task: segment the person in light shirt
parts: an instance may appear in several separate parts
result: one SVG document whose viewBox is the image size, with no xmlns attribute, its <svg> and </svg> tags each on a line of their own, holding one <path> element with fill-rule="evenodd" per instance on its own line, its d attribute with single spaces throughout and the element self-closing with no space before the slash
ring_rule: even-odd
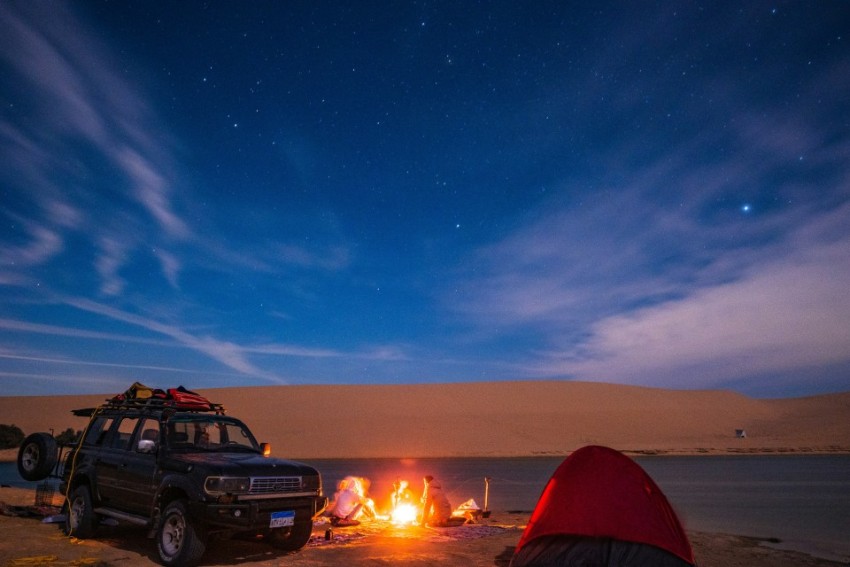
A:
<svg viewBox="0 0 850 567">
<path fill-rule="evenodd" d="M 440 527 L 447 526 L 452 514 L 452 508 L 442 489 L 440 482 L 434 479 L 431 475 L 426 475 L 423 480 L 424 484 L 424 489 L 422 497 L 423 511 L 421 525 L 425 526 L 427 525 Z"/>
<path fill-rule="evenodd" d="M 338 483 L 338 490 L 334 497 L 333 503 L 330 505 L 327 513 L 331 516 L 331 524 L 338 527 L 353 526 L 359 525 L 358 516 L 366 509 L 371 509 L 370 501 L 366 498 L 361 484 L 357 478 L 353 477 L 347 477 Z"/>
</svg>

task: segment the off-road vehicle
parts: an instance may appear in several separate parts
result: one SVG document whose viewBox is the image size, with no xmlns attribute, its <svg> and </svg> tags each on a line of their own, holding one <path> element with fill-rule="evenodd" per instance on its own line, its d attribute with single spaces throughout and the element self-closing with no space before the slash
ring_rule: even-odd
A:
<svg viewBox="0 0 850 567">
<path fill-rule="evenodd" d="M 25 480 L 39 480 L 52 476 L 62 479 L 59 488 L 65 496 L 65 532 L 82 539 L 92 537 L 104 517 L 145 527 L 156 542 L 161 564 L 171 567 L 186 567 L 199 563 L 209 537 L 243 534 L 258 535 L 276 547 L 289 551 L 302 548 L 311 536 L 313 518 L 325 505 L 319 471 L 305 464 L 265 456 L 268 444 L 258 444 L 248 427 L 239 420 L 226 415 L 221 405 L 206 403 L 184 403 L 171 399 L 114 399 L 97 408 L 74 410 L 75 415 L 90 418 L 80 440 L 60 452 L 50 433 L 34 433 L 26 438 L 18 453 L 18 470 Z"/>
</svg>

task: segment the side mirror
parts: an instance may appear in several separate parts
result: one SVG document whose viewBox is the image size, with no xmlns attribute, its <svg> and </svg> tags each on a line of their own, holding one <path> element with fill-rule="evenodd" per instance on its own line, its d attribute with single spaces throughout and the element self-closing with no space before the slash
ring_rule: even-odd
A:
<svg viewBox="0 0 850 567">
<path fill-rule="evenodd" d="M 155 441 L 147 439 L 143 439 L 138 442 L 137 448 L 138 452 L 143 453 L 151 453 L 155 452 L 156 446 Z"/>
<path fill-rule="evenodd" d="M 269 457 L 271 454 L 271 447 L 270 443 L 265 442 L 260 444 L 260 446 L 262 453 L 264 457 Z"/>
</svg>

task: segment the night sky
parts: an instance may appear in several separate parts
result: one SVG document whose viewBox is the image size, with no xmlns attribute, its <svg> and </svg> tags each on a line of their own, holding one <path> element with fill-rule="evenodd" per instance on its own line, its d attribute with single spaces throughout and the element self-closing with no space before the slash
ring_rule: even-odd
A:
<svg viewBox="0 0 850 567">
<path fill-rule="evenodd" d="M 151 386 L 202 388 L 245 385 L 429 383 L 533 379 L 594 381 L 684 389 L 728 389 L 759 397 L 797 396 L 850 390 L 850 4 L 846 2 L 404 2 L 53 2 L 0 1 L 0 395 L 121 392 L 137 379 Z"/>
</svg>

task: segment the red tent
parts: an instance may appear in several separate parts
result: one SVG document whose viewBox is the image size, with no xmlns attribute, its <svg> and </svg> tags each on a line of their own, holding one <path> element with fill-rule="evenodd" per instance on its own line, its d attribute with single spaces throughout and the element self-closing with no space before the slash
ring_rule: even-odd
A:
<svg viewBox="0 0 850 567">
<path fill-rule="evenodd" d="M 515 550 L 511 566 L 518 567 L 553 565 L 621 565 L 682 566 L 694 565 L 693 553 L 686 535 L 673 509 L 657 485 L 638 464 L 618 451 L 600 446 L 587 446 L 571 454 L 557 469 L 547 484 Z"/>
</svg>

